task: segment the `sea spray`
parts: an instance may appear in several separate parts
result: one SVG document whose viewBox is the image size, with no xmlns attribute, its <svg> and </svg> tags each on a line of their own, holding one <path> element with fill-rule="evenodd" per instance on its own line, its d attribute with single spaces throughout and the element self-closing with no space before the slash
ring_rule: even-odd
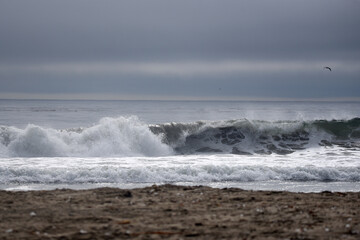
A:
<svg viewBox="0 0 360 240">
<path fill-rule="evenodd" d="M 30 124 L 24 129 L 20 129 L 13 127 L 2 127 L 0 137 L 1 148 L 0 149 L 2 156 L 6 155 L 10 157 L 74 157 L 85 156 L 89 157 L 100 156 L 159 156 L 172 154 L 172 149 L 167 145 L 161 142 L 161 136 L 153 134 L 149 129 L 147 125 L 143 123 L 136 117 L 121 117 L 117 118 L 104 118 L 100 120 L 98 124 L 87 128 L 74 130 L 73 129 L 65 130 L 58 130 L 46 128 Z"/>
</svg>

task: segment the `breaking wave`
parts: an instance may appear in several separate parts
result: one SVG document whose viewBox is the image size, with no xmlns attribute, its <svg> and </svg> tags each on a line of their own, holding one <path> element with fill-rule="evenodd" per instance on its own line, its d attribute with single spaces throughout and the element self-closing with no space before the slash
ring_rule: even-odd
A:
<svg viewBox="0 0 360 240">
<path fill-rule="evenodd" d="M 0 157 L 79 157 L 140 156 L 168 156 L 178 154 L 188 155 L 205 153 L 249 155 L 264 154 L 277 154 L 284 155 L 314 147 L 351 149 L 360 150 L 360 117 L 348 120 L 287 121 L 268 122 L 264 121 L 251 121 L 246 119 L 214 122 L 200 121 L 192 123 L 173 123 L 150 125 L 143 123 L 136 117 L 120 117 L 118 118 L 103 118 L 94 126 L 83 128 L 59 130 L 29 124 L 25 129 L 8 126 L 0 126 Z"/>
<path fill-rule="evenodd" d="M 150 126 L 150 129 L 156 134 L 161 134 L 163 137 L 163 141 L 173 147 L 175 151 L 182 154 L 209 153 L 229 153 L 242 155 L 263 154 L 271 154 L 273 153 L 283 155 L 313 147 L 337 147 L 349 149 L 360 149 L 360 118 L 355 118 L 350 120 L 335 120 L 329 121 L 325 120 L 309 121 L 279 121 L 275 122 L 259 121 L 251 121 L 246 119 L 238 120 L 215 122 L 207 122 L 201 121 L 194 123 L 172 123 Z"/>
<path fill-rule="evenodd" d="M 21 157 L 74 157 L 85 156 L 89 157 L 104 156 L 159 156 L 172 154 L 172 149 L 167 145 L 161 142 L 161 139 L 150 131 L 148 126 L 139 121 L 136 117 L 120 117 L 118 118 L 104 118 L 100 120 L 98 124 L 87 128 L 70 129 L 62 130 L 50 129 L 30 124 L 24 129 L 20 129 L 13 127 L 0 126 L 0 156 Z"/>
</svg>

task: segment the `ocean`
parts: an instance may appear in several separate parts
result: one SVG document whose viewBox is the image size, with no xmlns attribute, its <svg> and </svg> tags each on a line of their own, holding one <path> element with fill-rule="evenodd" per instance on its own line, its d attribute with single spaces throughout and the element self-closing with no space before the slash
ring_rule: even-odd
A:
<svg viewBox="0 0 360 240">
<path fill-rule="evenodd" d="M 297 102 L 196 101 L 95 101 L 21 100 L 0 100 L 0 189 L 11 190 L 45 190 L 59 188 L 81 189 L 103 187 L 135 188 L 156 184 L 203 185 L 222 188 L 233 187 L 255 190 L 281 190 L 299 192 L 340 191 L 360 191 L 360 102 Z"/>
</svg>

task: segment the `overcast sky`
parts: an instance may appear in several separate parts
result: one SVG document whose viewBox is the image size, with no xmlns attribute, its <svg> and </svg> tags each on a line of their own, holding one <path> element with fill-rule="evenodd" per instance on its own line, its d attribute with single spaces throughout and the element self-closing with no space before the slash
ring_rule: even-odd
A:
<svg viewBox="0 0 360 240">
<path fill-rule="evenodd" d="M 233 0 L 130 0 L 126 1 L 60 0 L 0 0 L 0 98 L 126 99 L 343 99 L 360 99 L 360 0 Z M 326 70 L 323 66 L 330 66 L 333 71 Z"/>
</svg>

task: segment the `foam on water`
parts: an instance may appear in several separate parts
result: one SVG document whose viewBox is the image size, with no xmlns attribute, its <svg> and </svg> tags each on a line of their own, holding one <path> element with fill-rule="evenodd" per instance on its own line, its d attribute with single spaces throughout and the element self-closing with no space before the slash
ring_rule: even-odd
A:
<svg viewBox="0 0 360 240">
<path fill-rule="evenodd" d="M 340 156 L 335 160 L 331 161 L 327 159 L 316 161 L 309 155 L 301 158 L 272 156 L 258 156 L 216 155 L 205 155 L 201 158 L 191 155 L 189 156 L 155 157 L 95 158 L 18 158 L 7 161 L 1 158 L 0 175 L 0 184 L 28 183 L 59 184 L 102 183 L 166 183 L 187 182 L 198 183 L 223 182 L 245 182 L 274 180 L 279 181 L 318 181 L 322 182 L 337 181 L 360 182 L 360 165 L 355 158 Z"/>
<path fill-rule="evenodd" d="M 7 157 L 55 157 L 64 156 L 69 157 L 90 156 L 155 156 L 168 155 L 172 153 L 172 149 L 161 142 L 161 138 L 150 131 L 147 125 L 141 122 L 135 117 L 121 117 L 117 118 L 102 118 L 99 123 L 89 128 L 61 130 L 46 128 L 30 124 L 25 129 L 21 129 L 13 127 L 0 126 L 0 156 Z"/>
</svg>

